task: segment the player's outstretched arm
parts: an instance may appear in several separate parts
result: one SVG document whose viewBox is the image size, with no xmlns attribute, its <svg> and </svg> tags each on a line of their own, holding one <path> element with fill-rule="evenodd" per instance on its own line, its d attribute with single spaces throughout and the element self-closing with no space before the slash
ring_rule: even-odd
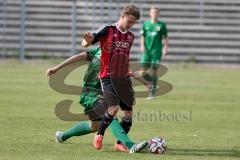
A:
<svg viewBox="0 0 240 160">
<path fill-rule="evenodd" d="M 82 52 L 76 55 L 72 56 L 59 64 L 51 68 L 48 68 L 46 72 L 46 76 L 51 76 L 59 70 L 64 67 L 75 62 L 82 60 L 87 60 L 87 54 L 86 52 Z"/>
<path fill-rule="evenodd" d="M 169 42 L 169 41 L 167 36 L 164 40 L 163 54 L 165 57 L 167 54 L 167 53 Z"/>
<path fill-rule="evenodd" d="M 140 49 L 143 54 L 145 51 L 144 41 L 144 37 L 142 35 L 141 37 L 140 46 L 141 48 Z"/>
<path fill-rule="evenodd" d="M 151 90 L 153 86 L 152 83 L 144 79 L 141 75 L 136 72 L 131 71 L 130 70 L 129 75 L 143 84 L 150 90 Z"/>
<path fill-rule="evenodd" d="M 94 37 L 90 32 L 86 32 L 85 34 L 84 32 L 82 43 L 82 47 L 87 47 L 91 45 L 94 39 Z"/>
</svg>

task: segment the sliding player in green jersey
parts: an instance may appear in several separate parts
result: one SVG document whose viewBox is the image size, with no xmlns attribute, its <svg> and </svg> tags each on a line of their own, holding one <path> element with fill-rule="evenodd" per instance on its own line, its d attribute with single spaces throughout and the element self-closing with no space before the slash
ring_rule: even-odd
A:
<svg viewBox="0 0 240 160">
<path fill-rule="evenodd" d="M 57 72 L 57 71 L 66 66 L 72 64 L 81 60 L 89 61 L 89 65 L 84 77 L 83 84 L 83 89 L 81 94 L 79 103 L 84 107 L 84 113 L 89 116 L 89 121 L 84 121 L 80 122 L 74 126 L 70 129 L 64 132 L 56 132 L 56 142 L 61 143 L 74 136 L 80 136 L 88 134 L 93 133 L 98 129 L 100 121 L 101 121 L 101 117 L 105 112 L 107 108 L 106 107 L 102 94 L 100 81 L 98 78 L 99 69 L 100 65 L 100 61 L 101 49 L 97 48 L 86 52 L 82 52 L 69 58 L 63 62 L 56 66 L 48 69 L 46 73 L 47 76 L 51 76 Z M 122 143 L 116 143 L 114 147 L 115 150 L 128 152 L 132 153 L 140 151 L 146 147 L 148 142 L 144 141 L 137 144 L 130 140 L 125 131 L 120 124 L 117 119 L 114 119 L 110 126 L 111 133 Z M 130 75 L 145 84 L 149 89 L 150 84 L 142 78 L 135 73 L 131 71 Z"/>
<path fill-rule="evenodd" d="M 167 54 L 168 44 L 168 33 L 166 25 L 164 22 L 158 20 L 159 14 L 160 16 L 160 11 L 158 7 L 152 6 L 150 10 L 150 20 L 145 21 L 142 28 L 141 33 L 141 52 L 143 52 L 142 59 L 141 57 L 142 70 L 142 74 L 145 79 L 151 81 L 153 85 L 153 89 L 150 93 L 148 98 L 149 100 L 154 98 L 157 88 L 157 82 L 158 80 L 157 71 L 159 67 L 162 57 L 166 55 Z M 164 43 L 164 46 L 161 44 Z M 151 72 L 150 74 L 148 73 Z"/>
</svg>

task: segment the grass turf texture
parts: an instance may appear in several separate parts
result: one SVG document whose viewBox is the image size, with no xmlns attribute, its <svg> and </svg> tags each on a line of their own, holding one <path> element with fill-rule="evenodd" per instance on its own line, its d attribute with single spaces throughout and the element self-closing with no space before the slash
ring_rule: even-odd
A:
<svg viewBox="0 0 240 160">
<path fill-rule="evenodd" d="M 21 64 L 17 61 L 11 60 L 4 61 L 0 60 L 0 67 L 0 159 L 8 160 L 13 159 L 17 160 L 24 159 L 46 160 L 105 159 L 113 160 L 132 159 L 162 159 L 173 160 L 177 159 L 192 160 L 213 159 L 217 160 L 222 159 L 240 159 L 240 121 L 239 117 L 240 109 L 240 78 L 239 69 L 202 68 L 194 66 L 183 67 L 181 66 L 168 66 L 169 71 L 161 79 L 171 83 L 174 87 L 173 91 L 152 101 L 148 101 L 143 98 L 138 98 L 135 108 L 135 114 L 133 126 L 130 132 L 129 136 L 137 142 L 151 138 L 155 136 L 162 136 L 167 140 L 168 148 L 167 154 L 163 155 L 156 155 L 147 153 L 133 154 L 114 152 L 112 148 L 115 141 L 108 130 L 104 139 L 103 149 L 99 152 L 92 147 L 93 134 L 73 138 L 63 144 L 56 144 L 54 141 L 54 133 L 58 130 L 66 130 L 77 122 L 67 122 L 59 120 L 54 113 L 54 109 L 57 102 L 64 99 L 70 99 L 74 101 L 71 111 L 75 113 L 82 112 L 82 108 L 78 104 L 78 96 L 68 95 L 64 95 L 56 92 L 49 88 L 48 80 L 45 76 L 45 70 L 58 61 L 32 61 Z M 76 85 L 81 84 L 84 68 L 79 68 L 71 73 L 65 83 Z"/>
</svg>

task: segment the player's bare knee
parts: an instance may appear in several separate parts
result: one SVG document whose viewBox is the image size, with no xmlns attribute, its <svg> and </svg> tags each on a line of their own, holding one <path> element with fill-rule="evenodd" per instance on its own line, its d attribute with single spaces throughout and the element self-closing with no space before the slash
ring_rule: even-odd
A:
<svg viewBox="0 0 240 160">
<path fill-rule="evenodd" d="M 108 108 L 108 112 L 111 116 L 115 116 L 117 113 L 119 109 L 119 106 L 112 106 Z"/>
<path fill-rule="evenodd" d="M 132 111 L 123 111 L 123 113 L 122 122 L 125 123 L 126 127 L 130 128 L 132 125 Z"/>
<path fill-rule="evenodd" d="M 132 118 L 132 113 L 133 115 L 132 111 L 122 111 L 123 115 L 123 117 L 127 117 Z"/>
<path fill-rule="evenodd" d="M 91 132 L 93 133 L 97 131 L 98 130 L 98 126 L 90 126 Z"/>
<path fill-rule="evenodd" d="M 100 121 L 91 121 L 90 120 L 89 125 L 91 132 L 96 132 L 98 130 L 100 123 Z"/>
</svg>

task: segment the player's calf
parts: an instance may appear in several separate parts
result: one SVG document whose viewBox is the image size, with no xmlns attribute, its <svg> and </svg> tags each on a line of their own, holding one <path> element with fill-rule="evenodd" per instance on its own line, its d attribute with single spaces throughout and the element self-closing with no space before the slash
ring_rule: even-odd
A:
<svg viewBox="0 0 240 160">
<path fill-rule="evenodd" d="M 94 147 L 99 150 L 100 148 L 101 150 L 102 144 L 104 133 L 106 129 L 111 123 L 113 120 L 114 116 L 113 116 L 106 111 L 105 115 L 103 117 L 98 130 L 97 135 L 95 135 L 93 142 Z"/>
</svg>

